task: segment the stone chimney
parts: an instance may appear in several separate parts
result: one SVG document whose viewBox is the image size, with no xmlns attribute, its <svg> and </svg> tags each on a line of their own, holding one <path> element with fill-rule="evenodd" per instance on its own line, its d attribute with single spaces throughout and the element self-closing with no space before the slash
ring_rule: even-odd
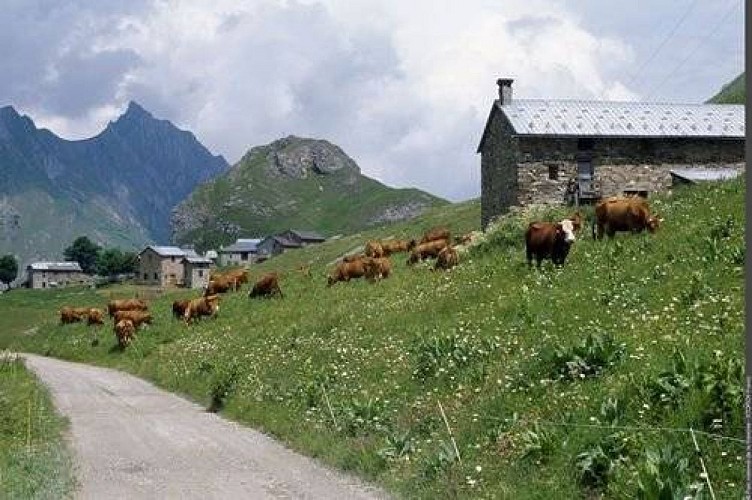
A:
<svg viewBox="0 0 752 500">
<path fill-rule="evenodd" d="M 501 105 L 507 105 L 512 103 L 512 87 L 513 79 L 503 78 L 499 78 L 497 82 L 499 94 L 499 101 Z"/>
</svg>

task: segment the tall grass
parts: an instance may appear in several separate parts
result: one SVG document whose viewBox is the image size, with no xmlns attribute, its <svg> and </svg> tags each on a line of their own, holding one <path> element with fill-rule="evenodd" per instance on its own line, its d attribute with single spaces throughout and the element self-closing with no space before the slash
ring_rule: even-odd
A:
<svg viewBox="0 0 752 500">
<path fill-rule="evenodd" d="M 124 353 L 112 350 L 115 340 L 110 327 L 91 330 L 82 325 L 60 327 L 49 322 L 35 334 L 14 341 L 21 348 L 124 369 L 209 405 L 218 397 L 223 414 L 266 431 L 299 450 L 383 484 L 396 493 L 409 497 L 562 498 L 593 497 L 630 498 L 665 483 L 684 493 L 701 489 L 700 468 L 688 433 L 633 429 L 693 428 L 742 440 L 739 364 L 742 358 L 743 328 L 744 182 L 736 181 L 684 189 L 650 201 L 666 220 L 658 234 L 620 234 L 614 240 L 593 241 L 586 226 L 563 268 L 528 269 L 524 259 L 522 232 L 532 214 L 510 216 L 452 271 L 432 272 L 426 266 L 406 267 L 404 255 L 394 259 L 394 276 L 375 284 L 358 281 L 326 288 L 324 277 L 332 260 L 373 236 L 417 236 L 426 227 L 442 222 L 458 233 L 474 229 L 479 217 L 477 203 L 438 209 L 421 220 L 340 239 L 277 257 L 253 269 L 252 276 L 269 269 L 281 270 L 285 299 L 249 300 L 243 292 L 222 297 L 220 317 L 188 327 L 170 318 L 170 295 L 154 300 L 155 321 Z M 717 494 L 739 499 L 744 481 L 743 444 L 700 434 L 698 438 Z M 437 405 L 440 401 L 459 449 L 459 461 Z M 539 215 L 552 219 L 563 217 L 569 211 L 555 208 Z M 294 270 L 301 264 L 311 264 L 314 278 L 307 278 Z M 672 477 L 649 476 L 656 469 Z"/>
</svg>

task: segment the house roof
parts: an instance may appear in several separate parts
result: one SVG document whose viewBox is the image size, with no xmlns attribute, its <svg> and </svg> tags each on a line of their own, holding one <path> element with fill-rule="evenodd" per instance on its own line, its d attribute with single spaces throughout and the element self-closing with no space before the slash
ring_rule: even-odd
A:
<svg viewBox="0 0 752 500">
<path fill-rule="evenodd" d="M 745 135 L 745 105 L 652 103 L 637 102 L 569 100 L 533 99 L 514 99 L 511 103 L 502 105 L 496 99 L 486 126 L 486 130 L 495 112 L 500 111 L 505 115 L 517 135 L 530 136 L 551 136 L 649 138 L 663 137 L 668 138 L 724 138 L 743 139 Z M 477 151 L 479 151 L 487 134 L 485 130 Z"/>
<path fill-rule="evenodd" d="M 215 259 L 219 256 L 218 255 L 217 251 L 213 250 L 208 250 L 205 255 L 207 258 L 211 259 Z"/>
<path fill-rule="evenodd" d="M 230 245 L 219 250 L 219 253 L 234 253 L 245 252 L 256 253 L 258 245 L 262 240 L 260 239 L 237 239 L 237 241 Z"/>
<path fill-rule="evenodd" d="M 740 170 L 733 168 L 717 168 L 713 169 L 709 168 L 689 168 L 677 168 L 669 170 L 671 175 L 684 179 L 691 182 L 714 181 L 733 179 L 741 174 Z"/>
<path fill-rule="evenodd" d="M 274 235 L 266 238 L 261 243 L 271 240 L 275 241 L 284 247 L 289 248 L 298 248 L 302 245 L 299 243 L 294 241 L 278 235 Z"/>
<path fill-rule="evenodd" d="M 314 231 L 289 230 L 289 231 L 297 236 L 302 240 L 309 241 L 325 241 L 326 239 L 325 237 Z"/>
<path fill-rule="evenodd" d="M 138 254 L 140 255 L 144 253 L 147 249 L 151 249 L 159 255 L 163 257 L 182 257 L 187 255 L 189 253 L 187 251 L 175 246 L 163 246 L 149 245 L 143 250 Z"/>
<path fill-rule="evenodd" d="M 27 269 L 38 271 L 54 271 L 77 272 L 83 272 L 83 271 L 78 262 L 35 262 L 28 265 Z"/>
<path fill-rule="evenodd" d="M 183 261 L 192 264 L 205 264 L 209 265 L 213 263 L 213 261 L 209 258 L 196 255 L 197 256 L 187 256 L 183 258 Z"/>
</svg>

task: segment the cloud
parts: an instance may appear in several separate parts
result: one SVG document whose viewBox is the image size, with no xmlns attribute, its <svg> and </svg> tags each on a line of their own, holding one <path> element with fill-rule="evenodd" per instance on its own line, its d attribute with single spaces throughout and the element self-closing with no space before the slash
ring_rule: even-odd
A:
<svg viewBox="0 0 752 500">
<path fill-rule="evenodd" d="M 636 61 L 634 49 L 622 39 L 594 31 L 570 5 L 544 0 L 507 0 L 502 6 L 491 0 L 448 1 L 282 0 L 189 2 L 146 1 L 97 4 L 82 1 L 71 3 L 14 2 L 0 21 L 0 40 L 15 50 L 0 57 L 0 94 L 45 126 L 66 137 L 84 137 L 96 133 L 134 98 L 156 116 L 193 131 L 207 147 L 234 162 L 249 148 L 289 134 L 325 138 L 343 147 L 367 174 L 394 186 L 416 186 L 455 200 L 479 195 L 481 163 L 475 151 L 491 103 L 496 95 L 495 79 L 502 76 L 514 77 L 516 97 L 631 99 L 639 97 L 620 70 Z"/>
</svg>

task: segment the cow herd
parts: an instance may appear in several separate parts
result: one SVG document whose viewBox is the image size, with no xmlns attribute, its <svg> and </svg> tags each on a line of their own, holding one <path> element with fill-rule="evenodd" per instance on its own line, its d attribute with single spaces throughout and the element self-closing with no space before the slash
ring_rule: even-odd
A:
<svg viewBox="0 0 752 500">
<path fill-rule="evenodd" d="M 393 271 L 391 258 L 398 253 L 409 253 L 406 263 L 409 267 L 428 259 L 435 259 L 433 270 L 447 270 L 459 265 L 458 247 L 469 244 L 473 239 L 473 233 L 452 239 L 449 229 L 438 226 L 426 232 L 420 240 L 372 240 L 365 243 L 363 252 L 344 256 L 336 264 L 327 276 L 327 286 L 362 278 L 375 282 L 389 277 Z M 600 202 L 595 206 L 592 228 L 593 239 L 602 239 L 604 233 L 613 238 L 617 231 L 641 232 L 645 230 L 654 233 L 662 220 L 651 214 L 647 201 L 638 197 L 611 197 Z M 526 258 L 529 266 L 535 259 L 539 268 L 543 260 L 549 259 L 556 265 L 563 265 L 573 243 L 582 226 L 582 215 L 578 212 L 558 222 L 530 222 L 525 233 Z M 209 282 L 201 297 L 173 301 L 172 315 L 188 324 L 204 317 L 216 317 L 219 309 L 220 294 L 240 290 L 242 285 L 250 281 L 247 269 L 234 269 L 222 273 L 215 271 L 211 273 Z M 120 348 L 126 348 L 140 326 L 153 322 L 147 303 L 140 298 L 109 300 L 105 312 L 113 319 L 113 329 Z M 85 321 L 89 325 L 103 325 L 105 311 L 89 307 L 66 307 L 59 309 L 61 325 Z M 269 272 L 262 275 L 253 285 L 248 294 L 248 298 L 284 296 L 280 286 L 280 272 Z M 311 277 L 310 266 L 302 266 L 298 269 L 304 276 Z"/>
</svg>

